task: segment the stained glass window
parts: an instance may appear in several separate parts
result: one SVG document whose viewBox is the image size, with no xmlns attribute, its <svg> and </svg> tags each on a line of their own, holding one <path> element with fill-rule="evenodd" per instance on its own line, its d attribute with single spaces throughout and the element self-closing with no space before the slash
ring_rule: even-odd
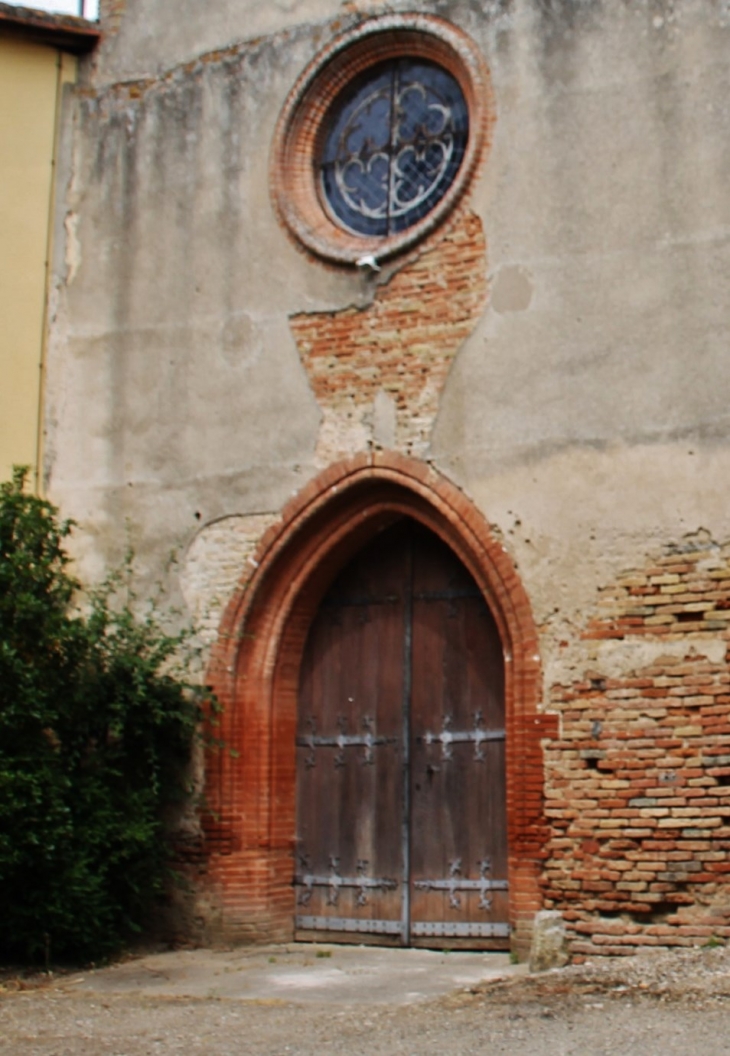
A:
<svg viewBox="0 0 730 1056">
<path fill-rule="evenodd" d="M 440 66 L 425 60 L 400 59 L 378 64 L 353 80 L 335 100 L 328 114 L 321 158 L 321 185 L 323 197 L 339 225 L 356 234 L 385 237 L 405 230 L 421 220 L 444 196 L 458 172 L 468 141 L 468 108 L 458 82 Z"/>
</svg>

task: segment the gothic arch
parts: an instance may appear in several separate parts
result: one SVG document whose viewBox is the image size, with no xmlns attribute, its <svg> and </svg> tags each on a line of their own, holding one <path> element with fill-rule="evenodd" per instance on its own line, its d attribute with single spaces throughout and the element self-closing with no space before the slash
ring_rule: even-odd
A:
<svg viewBox="0 0 730 1056">
<path fill-rule="evenodd" d="M 299 668 L 308 629 L 323 593 L 335 574 L 376 531 L 402 515 L 413 517 L 444 539 L 471 573 L 492 609 L 503 643 L 506 669 L 507 789 L 511 923 L 517 947 L 525 947 L 535 911 L 540 908 L 538 871 L 545 831 L 541 739 L 553 733 L 554 718 L 539 711 L 541 679 L 537 634 L 527 596 L 509 556 L 477 508 L 456 486 L 427 464 L 393 453 L 379 452 L 344 460 L 321 473 L 287 504 L 280 519 L 264 536 L 225 612 L 209 669 L 209 680 L 223 708 L 217 733 L 226 748 L 208 755 L 206 831 L 211 892 L 218 907 L 222 935 L 237 940 L 285 940 L 292 937 L 294 906 L 292 882 L 295 821 L 295 734 Z"/>
</svg>

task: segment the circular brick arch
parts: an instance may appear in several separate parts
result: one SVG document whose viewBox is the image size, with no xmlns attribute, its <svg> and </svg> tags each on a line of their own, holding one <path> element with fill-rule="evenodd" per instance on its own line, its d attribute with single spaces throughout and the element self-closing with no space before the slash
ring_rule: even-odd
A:
<svg viewBox="0 0 730 1056">
<path fill-rule="evenodd" d="M 236 940 L 291 940 L 295 901 L 292 884 L 295 819 L 295 739 L 299 668 L 308 629 L 323 595 L 334 576 L 376 531 L 403 516 L 413 517 L 442 538 L 459 557 L 479 585 L 495 617 L 503 643 L 506 669 L 507 793 L 511 922 L 517 947 L 526 945 L 534 912 L 539 908 L 538 871 L 545 837 L 541 738 L 551 734 L 552 717 L 539 712 L 541 682 L 537 635 L 526 594 L 510 558 L 479 511 L 460 490 L 428 465 L 393 453 L 375 453 L 335 464 L 310 483 L 285 507 L 281 520 L 265 534 L 226 610 L 209 669 L 209 681 L 223 707 L 214 733 L 225 745 L 208 756 L 205 826 L 211 891 L 221 934 Z"/>
</svg>

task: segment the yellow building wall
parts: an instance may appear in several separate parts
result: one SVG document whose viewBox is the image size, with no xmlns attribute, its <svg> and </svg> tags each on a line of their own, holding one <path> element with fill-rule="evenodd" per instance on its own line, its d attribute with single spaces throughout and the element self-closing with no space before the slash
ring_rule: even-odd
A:
<svg viewBox="0 0 730 1056">
<path fill-rule="evenodd" d="M 41 425 L 42 381 L 46 325 L 47 263 L 49 259 L 54 166 L 60 95 L 63 83 L 76 78 L 76 59 L 49 47 L 0 35 L 0 481 L 9 478 L 13 464 L 31 465 L 37 488 L 41 455 Z"/>
</svg>

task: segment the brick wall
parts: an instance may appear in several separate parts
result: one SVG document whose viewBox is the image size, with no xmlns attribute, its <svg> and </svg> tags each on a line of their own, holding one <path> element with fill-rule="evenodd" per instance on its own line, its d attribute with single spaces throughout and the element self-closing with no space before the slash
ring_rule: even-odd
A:
<svg viewBox="0 0 730 1056">
<path fill-rule="evenodd" d="M 514 946 L 524 955 L 529 948 L 532 920 L 540 904 L 538 877 L 546 838 L 543 796 L 542 740 L 557 733 L 556 717 L 538 712 L 542 682 L 536 630 L 525 591 L 504 547 L 466 495 L 425 463 L 386 452 L 360 456 L 327 469 L 295 496 L 264 535 L 228 605 L 212 655 L 207 677 L 224 709 L 214 733 L 230 748 L 208 756 L 206 799 L 210 812 L 204 819 L 208 860 L 205 893 L 210 935 L 230 941 L 290 940 L 293 934 L 294 894 L 291 882 L 295 844 L 295 737 L 300 659 L 306 636 L 326 583 L 394 515 L 414 516 L 444 539 L 473 576 L 489 601 L 507 653 L 505 680 L 510 910 Z"/>
<path fill-rule="evenodd" d="M 209 647 L 215 641 L 224 609 L 241 576 L 265 531 L 278 519 L 276 514 L 253 514 L 224 517 L 203 527 L 188 546 L 180 568 L 180 583 L 189 612 L 202 641 Z"/>
<path fill-rule="evenodd" d="M 469 212 L 460 215 L 438 244 L 397 271 L 387 283 L 377 288 L 372 305 L 365 309 L 349 308 L 339 312 L 302 314 L 292 317 L 290 325 L 311 384 L 324 416 L 316 455 L 321 466 L 365 450 L 370 439 L 402 453 L 420 455 L 426 450 L 444 382 L 457 350 L 473 329 L 485 306 L 487 296 L 486 243 L 480 219 Z M 379 397 L 392 407 L 391 436 L 378 436 L 376 401 Z"/>
<path fill-rule="evenodd" d="M 552 830 L 542 881 L 546 906 L 561 909 L 573 935 L 572 951 L 577 960 L 596 953 L 629 954 L 641 947 L 690 945 L 730 937 L 730 673 L 727 662 L 727 640 L 730 623 L 730 544 L 719 546 L 701 536 L 643 568 L 628 572 L 601 593 L 598 611 L 583 633 L 583 643 L 594 658 L 577 679 L 552 686 L 550 707 L 561 714 L 561 735 L 546 751 L 547 816 Z"/>
</svg>

